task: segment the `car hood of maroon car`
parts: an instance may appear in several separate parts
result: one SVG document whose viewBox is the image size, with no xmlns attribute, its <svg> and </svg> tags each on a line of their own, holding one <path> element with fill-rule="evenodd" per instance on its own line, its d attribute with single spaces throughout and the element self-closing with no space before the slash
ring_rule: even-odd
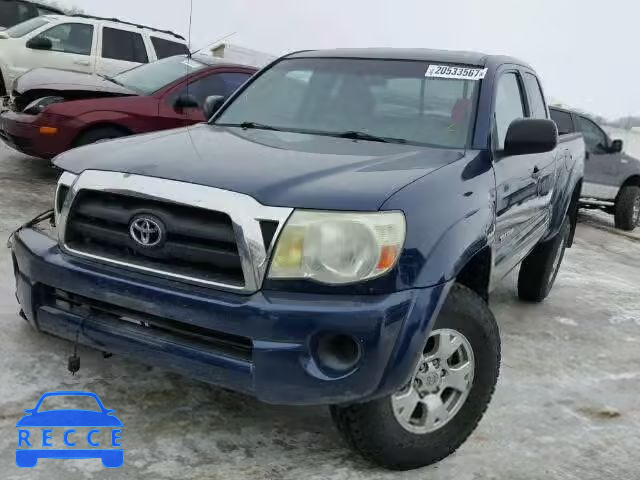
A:
<svg viewBox="0 0 640 480">
<path fill-rule="evenodd" d="M 271 131 L 199 124 L 192 127 L 140 135 L 90 145 L 71 150 L 57 157 L 53 163 L 63 170 L 78 174 L 86 170 L 99 170 L 141 175 L 204 185 L 247 194 L 265 205 L 340 210 L 345 208 L 344 192 L 349 191 L 353 201 L 348 204 L 350 209 L 375 210 L 392 194 L 410 183 L 463 157 L 465 151 L 435 147 L 353 140 L 328 136 L 281 131 Z"/>
<path fill-rule="evenodd" d="M 21 94 L 31 90 L 46 90 L 67 91 L 71 90 L 76 91 L 101 92 L 116 95 L 138 95 L 133 91 L 128 89 L 97 75 L 71 71 L 47 68 L 36 68 L 24 74 L 17 79 L 14 86 L 14 90 Z"/>
</svg>

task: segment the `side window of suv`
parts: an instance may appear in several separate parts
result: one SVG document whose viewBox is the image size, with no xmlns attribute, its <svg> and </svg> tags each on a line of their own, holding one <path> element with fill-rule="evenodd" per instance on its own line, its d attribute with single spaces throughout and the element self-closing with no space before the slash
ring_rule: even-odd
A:
<svg viewBox="0 0 640 480">
<path fill-rule="evenodd" d="M 601 128 L 597 126 L 594 122 L 586 118 L 577 115 L 577 120 L 579 129 L 583 134 L 585 143 L 588 150 L 592 152 L 604 150 L 607 144 L 607 136 Z"/>
<path fill-rule="evenodd" d="M 497 148 L 500 150 L 504 149 L 504 144 L 508 128 L 513 121 L 520 118 L 524 118 L 524 112 L 522 92 L 518 75 L 514 72 L 503 74 L 498 83 L 495 104 L 495 124 L 497 136 Z"/>
<path fill-rule="evenodd" d="M 184 44 L 163 39 L 155 36 L 150 36 L 151 40 L 157 56 L 158 60 L 165 58 L 177 55 L 188 55 L 189 51 L 188 47 Z"/>
<path fill-rule="evenodd" d="M 148 63 L 148 57 L 144 41 L 141 34 L 129 31 L 112 28 L 104 26 L 102 38 L 102 57 L 104 58 L 131 62 L 140 63 Z"/>
<path fill-rule="evenodd" d="M 530 117 L 534 118 L 543 119 L 547 119 L 547 113 L 546 106 L 540 85 L 538 79 L 533 75 L 529 73 L 525 73 L 524 76 L 529 103 L 530 111 Z"/>
<path fill-rule="evenodd" d="M 70 53 L 82 55 L 90 55 L 92 46 L 94 26 L 82 23 L 66 23 L 57 25 L 39 34 L 38 37 L 43 37 L 47 38 L 51 41 L 52 45 L 51 51 L 66 53 Z"/>
</svg>

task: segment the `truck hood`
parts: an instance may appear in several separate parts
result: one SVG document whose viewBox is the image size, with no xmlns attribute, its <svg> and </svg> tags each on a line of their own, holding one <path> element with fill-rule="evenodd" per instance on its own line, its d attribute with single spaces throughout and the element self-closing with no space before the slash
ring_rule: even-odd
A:
<svg viewBox="0 0 640 480">
<path fill-rule="evenodd" d="M 54 159 L 55 166 L 77 174 L 85 170 L 101 170 L 143 175 L 204 185 L 247 194 L 265 205 L 315 209 L 342 210 L 376 210 L 395 192 L 421 177 L 464 156 L 464 151 L 456 150 L 343 139 L 333 137 L 295 133 L 222 127 L 201 124 L 192 127 L 143 135 L 91 145 L 72 150 Z"/>
<path fill-rule="evenodd" d="M 46 90 L 99 92 L 117 95 L 136 95 L 136 93 L 126 88 L 120 86 L 96 75 L 64 70 L 45 68 L 36 68 L 24 74 L 17 79 L 14 85 L 14 90 L 21 94 L 31 90 L 42 89 Z"/>
</svg>

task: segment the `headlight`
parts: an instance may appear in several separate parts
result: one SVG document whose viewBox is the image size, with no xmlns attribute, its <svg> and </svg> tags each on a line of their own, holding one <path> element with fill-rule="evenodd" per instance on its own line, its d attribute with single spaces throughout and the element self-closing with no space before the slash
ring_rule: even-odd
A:
<svg viewBox="0 0 640 480">
<path fill-rule="evenodd" d="M 404 215 L 400 212 L 344 213 L 299 210 L 294 212 L 285 226 L 278 240 L 269 273 L 269 278 L 310 279 L 329 284 L 342 284 L 358 282 L 377 277 L 387 272 L 395 266 L 404 244 L 406 228 Z"/>
<path fill-rule="evenodd" d="M 36 115 L 40 113 L 48 106 L 53 104 L 58 103 L 64 102 L 65 98 L 58 96 L 47 96 L 34 101 L 29 104 L 24 108 L 23 113 Z"/>
</svg>

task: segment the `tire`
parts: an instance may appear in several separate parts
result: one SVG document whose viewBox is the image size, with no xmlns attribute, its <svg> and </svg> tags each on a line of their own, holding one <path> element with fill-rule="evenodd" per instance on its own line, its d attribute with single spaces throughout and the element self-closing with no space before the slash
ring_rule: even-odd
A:
<svg viewBox="0 0 640 480">
<path fill-rule="evenodd" d="M 451 368 L 451 372 L 456 372 L 448 364 L 454 357 L 465 358 L 474 378 L 465 379 L 468 394 L 460 397 L 461 403 L 446 421 L 434 424 L 426 422 L 433 429 L 425 432 L 412 431 L 424 428 L 418 425 L 421 415 L 428 419 L 430 410 L 426 405 L 436 395 L 443 399 L 448 391 L 444 382 L 433 388 L 443 387 L 440 392 L 426 394 L 418 403 L 425 402 L 414 411 L 410 421 L 417 425 L 403 426 L 396 413 L 403 413 L 395 402 L 397 398 L 408 398 L 411 391 L 418 395 L 415 385 L 419 375 L 427 375 L 434 371 L 430 364 L 427 371 L 420 369 L 425 357 L 421 356 L 416 367 L 416 372 L 408 384 L 396 394 L 365 403 L 330 407 L 331 415 L 338 429 L 349 445 L 366 459 L 380 466 L 394 470 L 408 470 L 433 464 L 447 457 L 463 444 L 479 423 L 491 400 L 499 374 L 500 358 L 500 342 L 497 324 L 487 304 L 473 291 L 459 284 L 454 284 L 426 343 L 425 352 L 432 352 L 434 348 L 440 349 L 441 341 L 433 342 L 435 338 L 464 338 L 472 352 L 471 356 L 463 356 L 460 346 L 446 363 L 442 363 L 438 368 Z M 461 378 L 450 372 L 449 378 Z M 443 382 L 448 376 L 441 376 L 439 380 Z M 428 386 L 426 381 L 421 387 Z"/>
<path fill-rule="evenodd" d="M 547 298 L 554 284 L 564 257 L 571 231 L 570 218 L 567 216 L 559 232 L 552 238 L 542 243 L 538 244 L 522 263 L 519 274 L 518 283 L 518 293 L 520 300 L 539 303 Z"/>
<path fill-rule="evenodd" d="M 633 231 L 640 223 L 640 187 L 631 185 L 628 185 L 621 188 L 615 207 L 615 211 L 614 215 L 616 228 L 626 231 Z"/>
<path fill-rule="evenodd" d="M 80 135 L 75 143 L 75 147 L 78 147 L 95 143 L 101 141 L 118 138 L 125 136 L 127 136 L 127 133 L 120 129 L 113 127 L 102 127 L 90 130 Z"/>
<path fill-rule="evenodd" d="M 6 89 L 6 86 L 2 72 L 0 70 L 0 97 L 2 97 L 8 95 L 8 93 Z"/>
</svg>

